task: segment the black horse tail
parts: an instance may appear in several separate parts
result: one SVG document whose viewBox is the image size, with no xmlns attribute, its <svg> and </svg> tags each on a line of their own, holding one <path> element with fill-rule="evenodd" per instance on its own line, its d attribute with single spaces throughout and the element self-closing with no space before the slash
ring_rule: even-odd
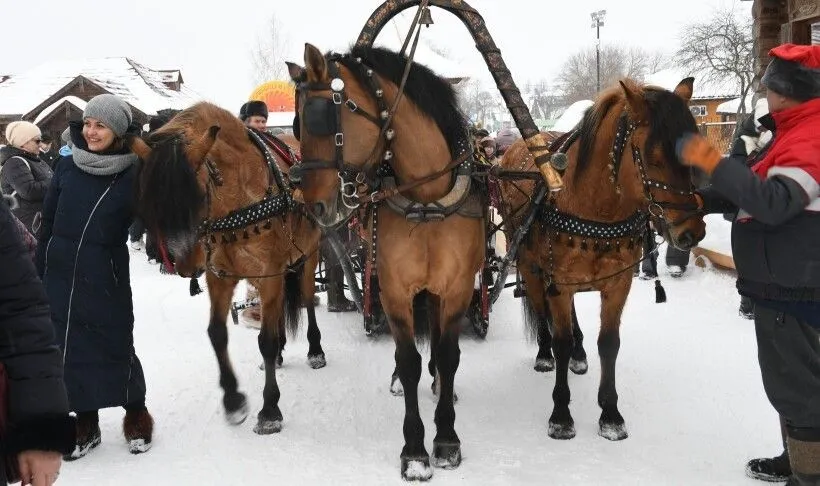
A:
<svg viewBox="0 0 820 486">
<path fill-rule="evenodd" d="M 301 308 L 303 300 L 301 288 L 302 278 L 302 266 L 298 265 L 288 271 L 285 276 L 284 283 L 284 314 L 285 326 L 291 337 L 295 337 L 299 329 L 301 313 Z"/>
<path fill-rule="evenodd" d="M 416 340 L 422 343 L 428 341 L 430 336 L 430 326 L 431 324 L 430 313 L 432 309 L 431 300 L 435 297 L 425 290 L 416 295 L 413 300 L 413 308 L 414 332 Z"/>
<path fill-rule="evenodd" d="M 526 331 L 525 336 L 529 343 L 537 341 L 539 323 L 547 319 L 547 316 L 540 316 L 530 301 L 531 297 L 528 293 L 522 300 L 522 312 Z M 545 322 L 545 326 L 550 323 Z"/>
</svg>

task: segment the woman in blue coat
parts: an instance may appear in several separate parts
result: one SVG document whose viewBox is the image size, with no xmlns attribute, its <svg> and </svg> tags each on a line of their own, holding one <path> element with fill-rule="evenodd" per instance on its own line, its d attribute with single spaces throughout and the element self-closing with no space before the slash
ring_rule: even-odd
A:
<svg viewBox="0 0 820 486">
<path fill-rule="evenodd" d="M 97 411 L 102 408 L 122 406 L 126 411 L 122 430 L 132 453 L 146 452 L 151 446 L 153 421 L 145 406 L 146 387 L 143 372 L 133 344 L 133 308 L 129 274 L 128 229 L 132 221 L 133 193 L 137 156 L 126 148 L 123 139 L 133 120 L 129 106 L 116 96 L 106 94 L 90 99 L 83 114 L 83 121 L 70 123 L 74 154 L 59 160 L 44 204 L 43 225 L 38 248 L 37 263 L 49 297 L 57 341 L 62 351 L 70 409 L 77 413 L 77 442 L 75 450 L 65 458 L 71 460 L 82 457 L 102 441 Z"/>
</svg>

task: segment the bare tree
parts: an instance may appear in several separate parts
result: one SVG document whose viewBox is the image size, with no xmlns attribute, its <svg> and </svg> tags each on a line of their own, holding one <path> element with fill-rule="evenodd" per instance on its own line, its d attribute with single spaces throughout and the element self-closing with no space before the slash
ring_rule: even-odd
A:
<svg viewBox="0 0 820 486">
<path fill-rule="evenodd" d="M 540 79 L 535 81 L 528 81 L 525 86 L 524 90 L 525 100 L 529 102 L 532 117 L 536 119 L 548 119 L 555 118 L 564 106 L 563 98 L 551 87 L 549 82 L 545 79 Z"/>
<path fill-rule="evenodd" d="M 719 10 L 708 17 L 704 22 L 690 24 L 683 29 L 681 36 L 681 45 L 678 51 L 676 60 L 682 65 L 695 72 L 702 73 L 703 80 L 707 82 L 725 83 L 728 78 L 736 82 L 742 102 L 739 105 L 738 114 L 745 113 L 745 101 L 756 79 L 752 23 L 751 19 L 740 19 L 732 10 Z"/>
<path fill-rule="evenodd" d="M 647 75 L 653 72 L 666 63 L 666 57 L 663 53 L 650 51 L 638 48 L 625 48 L 617 46 L 602 46 L 600 52 L 600 76 L 602 89 L 607 87 L 626 77 L 641 80 Z M 594 98 L 597 91 L 597 77 L 596 54 L 595 48 L 588 48 L 573 55 L 564 63 L 557 81 L 563 90 L 565 104 L 581 100 Z"/>
<path fill-rule="evenodd" d="M 478 125 L 485 127 L 496 121 L 496 116 L 500 111 L 503 105 L 503 101 L 499 93 L 493 89 L 487 89 L 479 79 L 469 79 L 458 84 L 456 88 L 459 96 L 460 107 L 465 114 Z"/>
<path fill-rule="evenodd" d="M 252 73 L 255 84 L 260 84 L 266 81 L 283 79 L 287 79 L 288 72 L 284 60 L 290 46 L 288 37 L 274 14 L 270 19 L 265 31 L 257 37 L 256 44 L 251 53 Z"/>
</svg>

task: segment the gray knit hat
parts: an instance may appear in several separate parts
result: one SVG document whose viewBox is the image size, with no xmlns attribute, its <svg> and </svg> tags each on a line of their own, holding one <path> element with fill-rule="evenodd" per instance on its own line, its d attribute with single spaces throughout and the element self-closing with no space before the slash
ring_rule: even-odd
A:
<svg viewBox="0 0 820 486">
<path fill-rule="evenodd" d="M 119 137 L 123 136 L 126 132 L 133 119 L 131 110 L 128 104 L 120 98 L 111 94 L 102 94 L 93 98 L 88 102 L 83 114 L 83 119 L 90 117 L 99 120 L 114 132 Z"/>
</svg>

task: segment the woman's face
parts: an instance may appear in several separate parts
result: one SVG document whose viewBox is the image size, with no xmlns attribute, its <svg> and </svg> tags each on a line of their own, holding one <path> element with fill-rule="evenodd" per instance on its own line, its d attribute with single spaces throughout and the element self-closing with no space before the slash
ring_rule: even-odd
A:
<svg viewBox="0 0 820 486">
<path fill-rule="evenodd" d="M 94 152 L 99 152 L 104 151 L 110 148 L 116 138 L 114 132 L 99 120 L 88 116 L 84 121 L 82 130 L 82 134 L 90 150 Z"/>
<path fill-rule="evenodd" d="M 39 154 L 39 146 L 42 139 L 38 136 L 28 141 L 18 148 L 24 151 L 31 154 L 35 155 Z"/>
</svg>

